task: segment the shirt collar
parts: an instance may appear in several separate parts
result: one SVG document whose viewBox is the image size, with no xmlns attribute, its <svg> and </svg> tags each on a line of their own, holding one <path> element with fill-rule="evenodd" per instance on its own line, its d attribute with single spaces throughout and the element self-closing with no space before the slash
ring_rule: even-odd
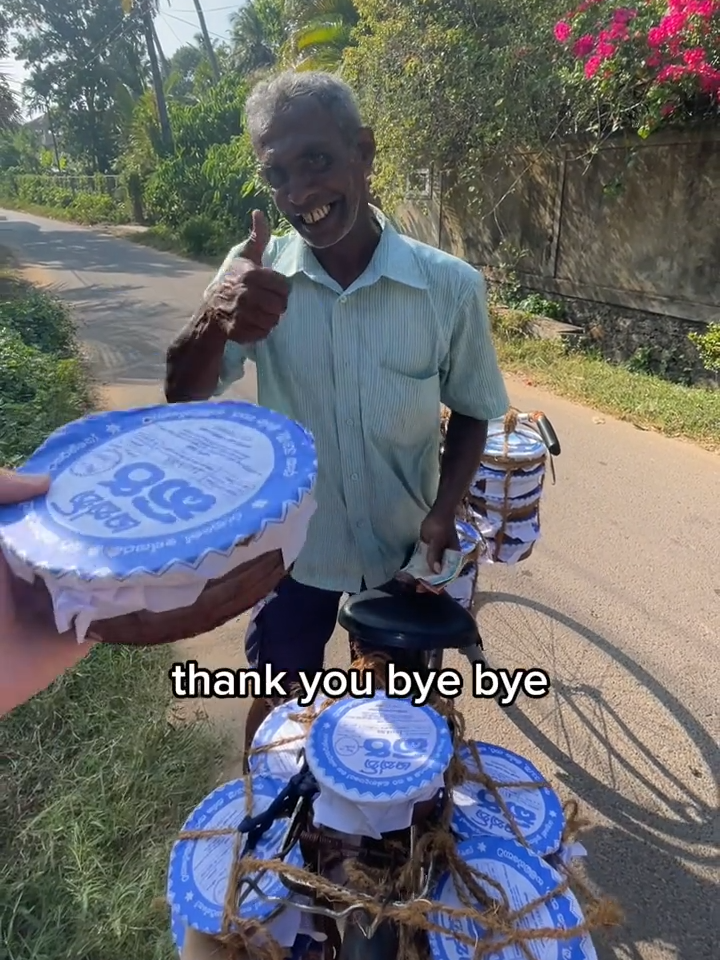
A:
<svg viewBox="0 0 720 960">
<path fill-rule="evenodd" d="M 349 290 L 371 285 L 382 277 L 417 289 L 426 289 L 428 285 L 410 243 L 390 223 L 386 216 L 375 207 L 370 207 L 382 228 L 380 240 L 371 260 L 363 274 L 352 284 Z M 290 277 L 302 273 L 315 281 L 339 290 L 339 285 L 328 276 L 315 257 L 310 248 L 296 232 L 290 239 L 274 265 L 274 269 Z"/>
</svg>

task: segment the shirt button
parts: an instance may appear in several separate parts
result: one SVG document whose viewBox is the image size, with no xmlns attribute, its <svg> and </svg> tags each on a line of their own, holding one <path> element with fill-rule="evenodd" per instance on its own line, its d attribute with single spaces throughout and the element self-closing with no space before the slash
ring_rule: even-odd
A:
<svg viewBox="0 0 720 960">
<path fill-rule="evenodd" d="M 347 296 L 343 295 L 339 297 L 339 303 L 341 304 L 345 304 L 347 299 Z"/>
<path fill-rule="evenodd" d="M 360 528 L 364 526 L 364 522 L 363 520 L 359 520 L 358 522 L 357 520 L 356 527 L 359 528 Z"/>
<path fill-rule="evenodd" d="M 346 422 L 346 425 L 351 426 L 352 426 L 354 422 L 352 418 L 347 418 L 345 422 Z"/>
<path fill-rule="evenodd" d="M 352 475 L 351 473 L 351 480 L 355 481 L 359 480 L 359 476 L 357 473 L 353 473 Z"/>
</svg>

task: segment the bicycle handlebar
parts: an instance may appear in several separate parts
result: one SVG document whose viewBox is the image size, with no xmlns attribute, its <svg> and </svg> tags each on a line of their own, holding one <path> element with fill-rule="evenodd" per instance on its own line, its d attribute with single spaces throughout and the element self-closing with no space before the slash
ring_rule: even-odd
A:
<svg viewBox="0 0 720 960">
<path fill-rule="evenodd" d="M 528 413 L 521 413 L 516 416 L 519 423 L 531 423 L 535 424 L 543 442 L 552 456 L 559 456 L 561 452 L 561 444 L 552 424 L 548 417 L 541 411 L 532 414 Z"/>
</svg>

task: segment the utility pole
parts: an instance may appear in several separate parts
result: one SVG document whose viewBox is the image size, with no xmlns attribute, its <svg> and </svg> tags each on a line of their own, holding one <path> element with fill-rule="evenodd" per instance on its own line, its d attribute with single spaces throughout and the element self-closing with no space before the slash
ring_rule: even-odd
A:
<svg viewBox="0 0 720 960">
<path fill-rule="evenodd" d="M 167 151 L 171 152 L 173 148 L 173 140 L 166 103 L 163 82 L 154 41 L 154 28 L 150 0 L 142 0 L 141 12 L 143 28 L 158 110 L 158 116 L 163 143 Z"/>
<path fill-rule="evenodd" d="M 200 0 L 193 0 L 202 34 L 206 51 L 216 83 L 220 81 L 220 73 L 215 51 L 212 45 L 206 24 Z"/>
<path fill-rule="evenodd" d="M 164 76 L 168 75 L 170 71 L 170 67 L 159 40 L 155 26 L 153 21 L 152 28 L 154 44 L 159 58 L 159 62 Z"/>
</svg>

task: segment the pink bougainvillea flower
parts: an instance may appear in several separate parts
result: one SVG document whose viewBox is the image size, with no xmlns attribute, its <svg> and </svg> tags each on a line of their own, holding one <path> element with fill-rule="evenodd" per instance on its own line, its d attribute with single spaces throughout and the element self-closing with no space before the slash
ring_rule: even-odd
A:
<svg viewBox="0 0 720 960">
<path fill-rule="evenodd" d="M 665 39 L 665 34 L 663 29 L 659 26 L 656 26 L 649 29 L 648 34 L 648 44 L 654 48 L 661 46 Z"/>
<path fill-rule="evenodd" d="M 684 63 L 690 67 L 695 68 L 699 67 L 705 63 L 705 52 L 702 48 L 696 47 L 684 51 L 683 58 Z"/>
<path fill-rule="evenodd" d="M 571 28 L 567 22 L 560 21 L 555 24 L 554 31 L 554 35 L 556 40 L 561 43 L 565 43 L 570 39 L 572 32 Z"/>
<path fill-rule="evenodd" d="M 608 32 L 608 39 L 614 41 L 623 41 L 627 39 L 629 35 L 629 30 L 626 24 L 622 22 L 614 22 Z"/>
<path fill-rule="evenodd" d="M 694 0 L 696 1 L 685 5 L 684 9 L 691 14 L 695 14 L 700 17 L 705 18 L 711 17 L 714 13 L 718 12 L 719 5 L 717 0 Z"/>
<path fill-rule="evenodd" d="M 592 56 L 586 61 L 584 69 L 585 77 L 588 79 L 592 79 L 595 75 L 600 67 L 602 62 L 600 56 Z"/>
<path fill-rule="evenodd" d="M 613 22 L 616 24 L 626 24 L 637 16 L 637 11 L 629 8 L 617 8 L 613 14 Z"/>
<path fill-rule="evenodd" d="M 700 79 L 700 85 L 704 92 L 711 94 L 716 92 L 720 87 L 720 71 L 719 71 L 707 64 L 703 64 L 697 72 Z"/>
<path fill-rule="evenodd" d="M 679 80 L 688 73 L 688 68 L 684 66 L 673 64 L 662 68 L 658 73 L 657 78 L 658 83 L 664 83 Z"/>
<path fill-rule="evenodd" d="M 665 16 L 662 20 L 660 26 L 665 29 L 665 34 L 667 38 L 673 37 L 682 31 L 686 24 L 687 20 L 687 15 L 684 10 L 683 12 L 673 13 Z"/>
<path fill-rule="evenodd" d="M 595 50 L 595 39 L 591 34 L 587 34 L 578 38 L 573 47 L 573 53 L 578 58 L 584 58 L 590 55 Z"/>
</svg>

